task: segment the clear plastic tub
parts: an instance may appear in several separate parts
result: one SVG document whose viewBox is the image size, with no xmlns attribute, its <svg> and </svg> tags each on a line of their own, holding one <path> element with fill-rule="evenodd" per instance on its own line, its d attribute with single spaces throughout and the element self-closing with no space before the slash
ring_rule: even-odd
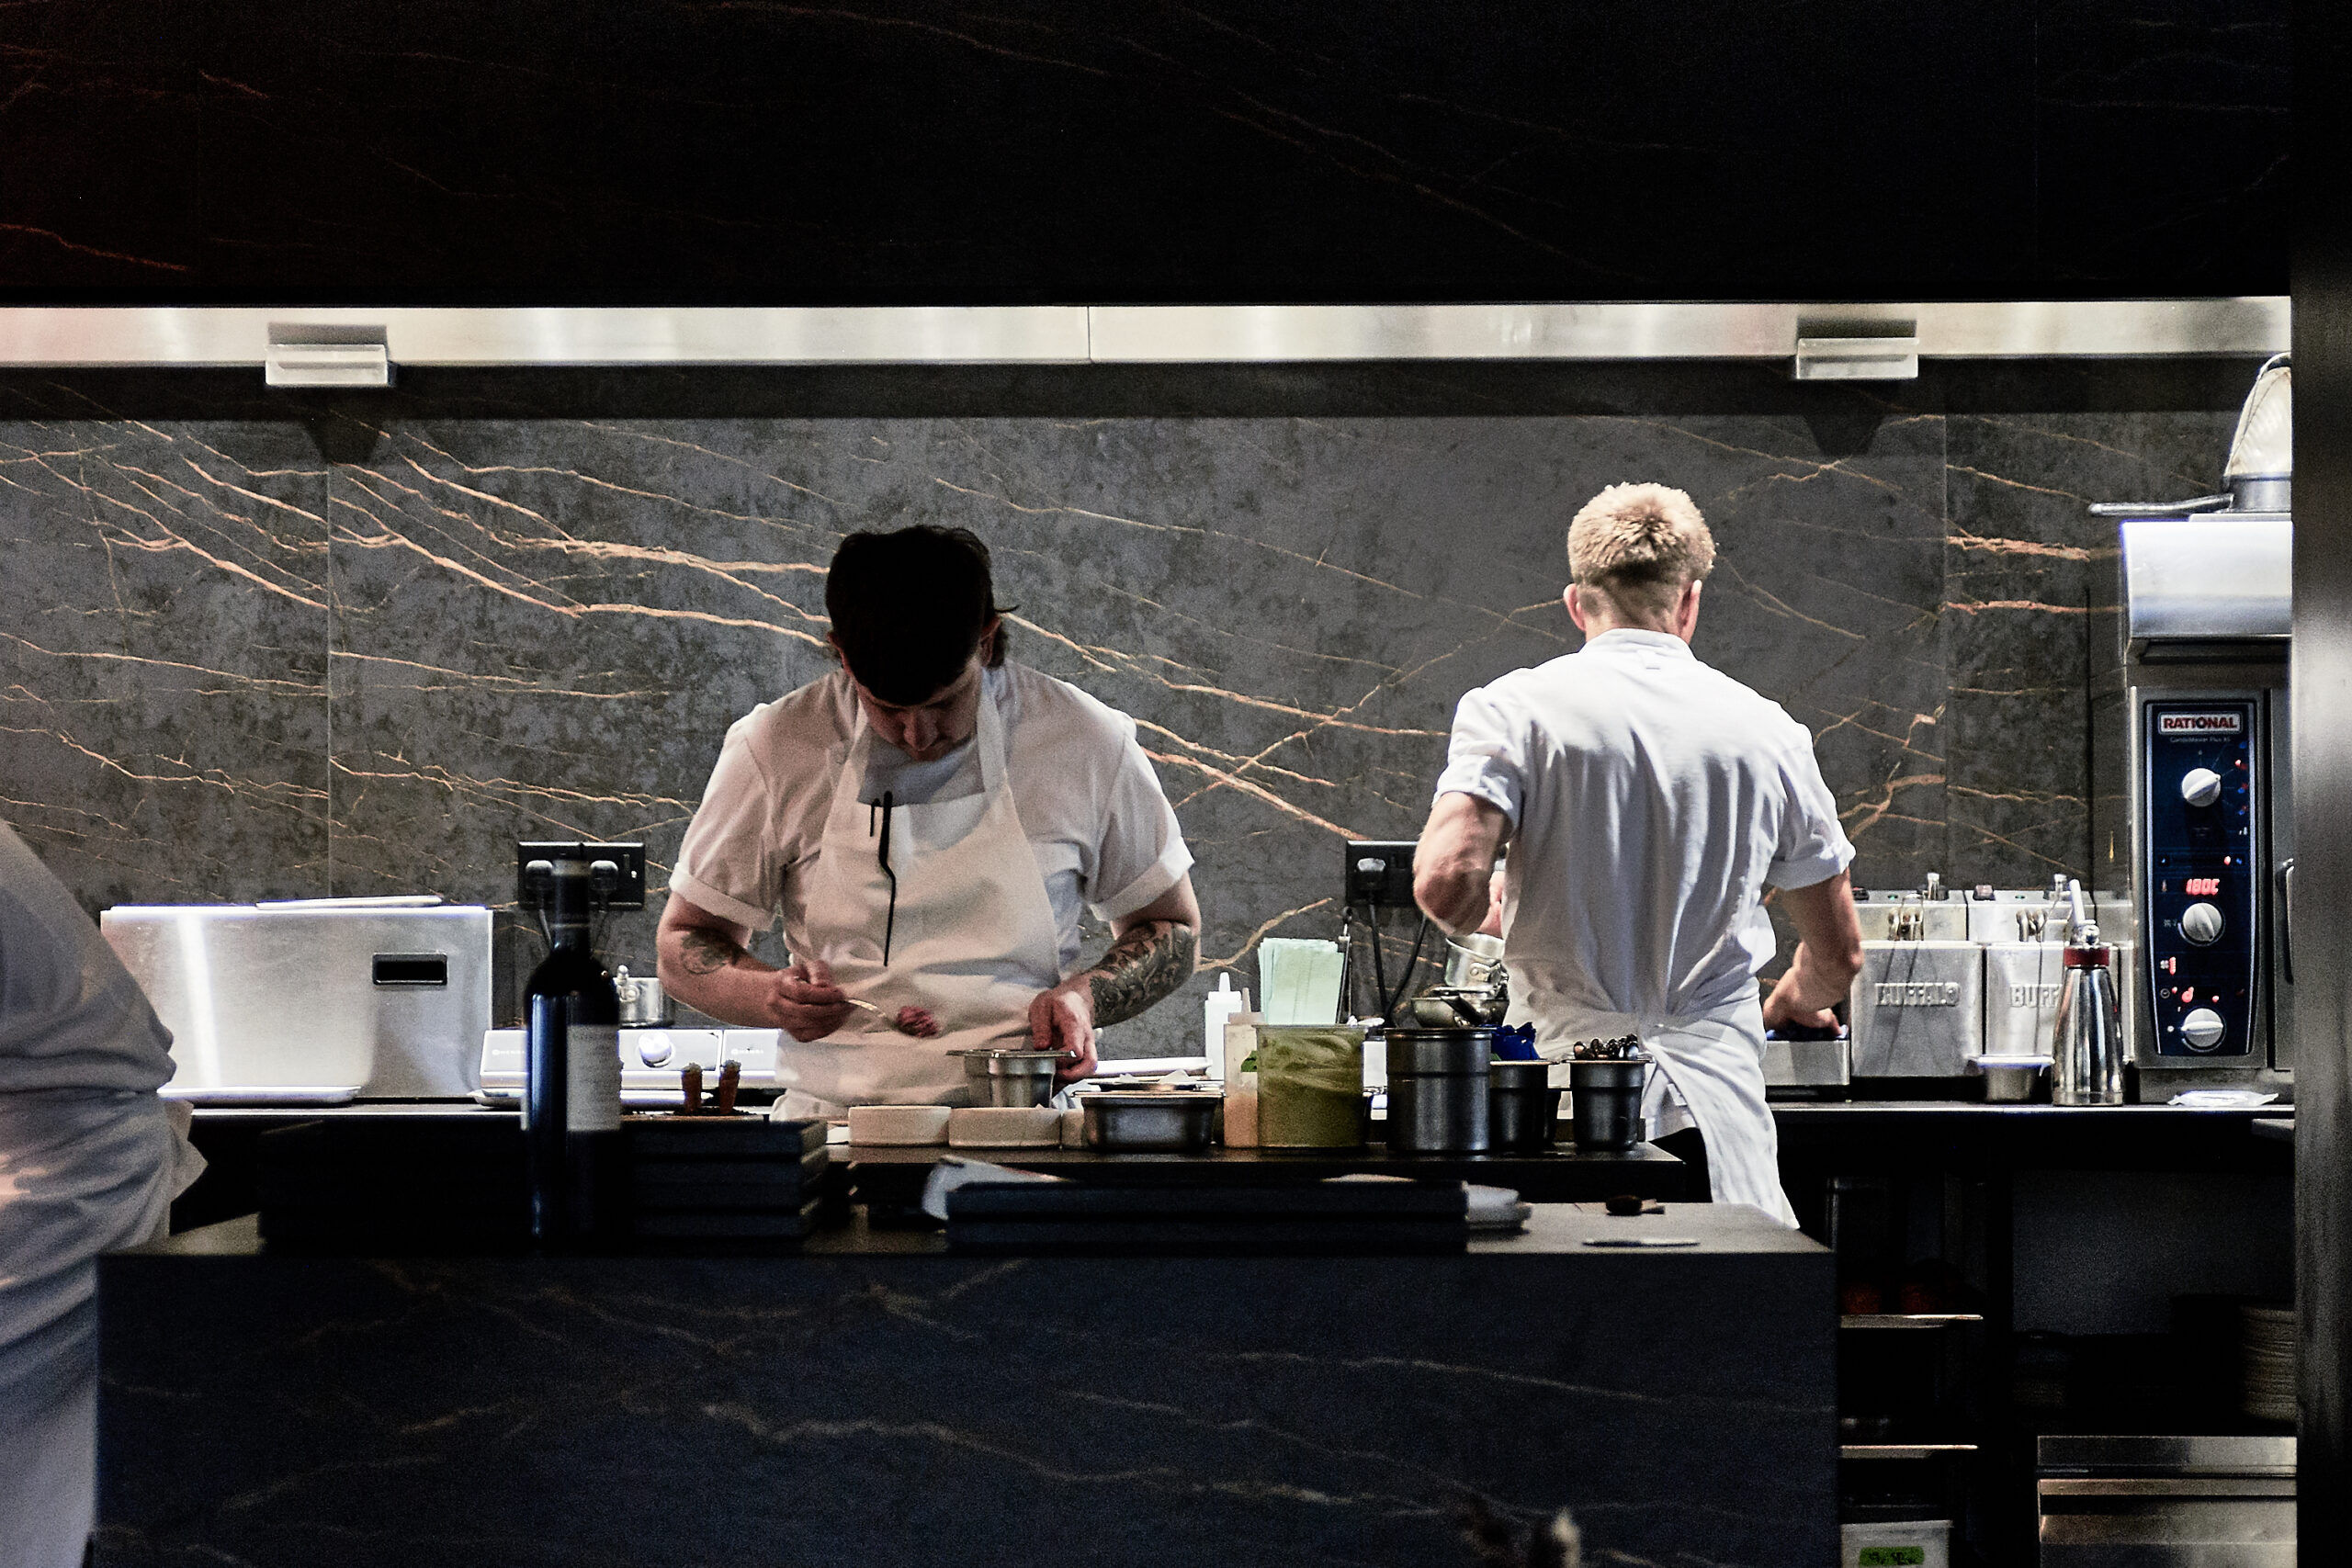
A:
<svg viewBox="0 0 2352 1568">
<path fill-rule="evenodd" d="M 1847 1523 L 1840 1526 L 1841 1542 L 1839 1562 L 1842 1568 L 1950 1568 L 1951 1521 L 1943 1519 Z"/>
</svg>

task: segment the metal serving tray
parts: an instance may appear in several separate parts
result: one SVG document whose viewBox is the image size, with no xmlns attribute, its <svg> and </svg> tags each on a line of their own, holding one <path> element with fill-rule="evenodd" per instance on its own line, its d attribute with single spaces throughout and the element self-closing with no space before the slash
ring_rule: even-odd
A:
<svg viewBox="0 0 2352 1568">
<path fill-rule="evenodd" d="M 1207 1149 L 1213 1142 L 1223 1096 L 1204 1091 L 1143 1092 L 1107 1090 L 1081 1095 L 1084 1141 L 1088 1148 L 1104 1151 L 1191 1153 Z"/>
</svg>

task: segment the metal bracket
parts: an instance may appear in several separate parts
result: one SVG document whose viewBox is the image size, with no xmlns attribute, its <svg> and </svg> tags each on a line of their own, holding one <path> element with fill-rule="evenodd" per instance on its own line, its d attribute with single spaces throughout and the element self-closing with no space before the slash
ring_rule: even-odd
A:
<svg viewBox="0 0 2352 1568">
<path fill-rule="evenodd" d="M 265 367 L 266 386 L 277 388 L 390 388 L 392 379 L 386 329 L 382 326 L 270 322 Z"/>
<path fill-rule="evenodd" d="M 1920 344 L 1916 320 L 1832 323 L 1800 321 L 1792 367 L 1794 380 L 1881 380 L 1917 378 Z"/>
</svg>

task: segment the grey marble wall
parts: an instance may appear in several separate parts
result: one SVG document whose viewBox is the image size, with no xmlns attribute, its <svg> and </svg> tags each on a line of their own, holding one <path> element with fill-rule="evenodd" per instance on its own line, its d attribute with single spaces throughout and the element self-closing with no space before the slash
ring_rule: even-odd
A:
<svg viewBox="0 0 2352 1568">
<path fill-rule="evenodd" d="M 422 890 L 505 903 L 517 836 L 642 838 L 659 866 L 671 861 L 728 723 L 756 703 L 823 672 L 822 565 L 845 530 L 925 521 L 969 525 L 993 544 L 1021 657 L 1134 715 L 1193 845 L 1208 917 L 1203 963 L 1254 985 L 1253 944 L 1265 934 L 1331 934 L 1341 837 L 1411 837 L 1426 811 L 1453 703 L 1464 689 L 1577 644 L 1558 598 L 1566 518 L 1605 482 L 1657 478 L 1693 493 L 1721 542 L 1697 649 L 1810 726 L 1870 885 L 1946 877 L 2015 885 L 2084 866 L 2086 649 L 2109 635 L 2112 533 L 2085 512 L 2092 500 L 2181 498 L 2212 487 L 2250 365 L 1952 374 L 1876 389 L 1792 388 L 1768 369 L 1433 368 L 411 378 L 374 400 L 280 400 L 239 377 L 94 377 L 0 380 L 0 809 L 89 904 Z M 1203 980 L 1112 1043 L 1122 1055 L 1175 1050 L 1196 1034 Z M 650 961 L 650 913 L 606 933 L 615 954 Z"/>
</svg>

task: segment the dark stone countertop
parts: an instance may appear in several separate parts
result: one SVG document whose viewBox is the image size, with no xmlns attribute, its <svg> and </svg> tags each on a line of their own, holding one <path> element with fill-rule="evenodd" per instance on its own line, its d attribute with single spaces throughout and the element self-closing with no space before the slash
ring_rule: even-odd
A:
<svg viewBox="0 0 2352 1568">
<path fill-rule="evenodd" d="M 1523 1232 L 1506 1235 L 1472 1235 L 1468 1249 L 1474 1254 L 1502 1257 L 1568 1256 L 1595 1262 L 1679 1256 L 1798 1255 L 1823 1252 L 1819 1244 L 1797 1232 L 1770 1224 L 1754 1211 L 1741 1206 L 1676 1202 L 1663 1205 L 1663 1212 L 1625 1217 L 1608 1215 L 1599 1203 L 1538 1203 Z M 779 1255 L 787 1266 L 794 1257 L 887 1258 L 950 1256 L 943 1233 L 870 1227 L 855 1215 L 846 1224 L 818 1232 L 797 1255 Z M 165 1258 L 261 1258 L 270 1254 L 253 1214 L 175 1235 L 113 1256 Z M 1657 1248 L 1588 1246 L 1589 1239 L 1630 1235 L 1690 1237 L 1697 1246 Z M 316 1258 L 317 1252 L 305 1249 L 288 1256 Z"/>
<path fill-rule="evenodd" d="M 2278 1101 L 2262 1107 L 2208 1109 L 2154 1104 L 2089 1107 L 1903 1100 L 1774 1102 L 1772 1108 L 1780 1135 L 1784 1177 L 1792 1167 L 1845 1164 L 1947 1168 L 2192 1171 L 2267 1171 L 2284 1167 L 2292 1147 L 2260 1130 L 2291 1122 L 2293 1106 Z"/>
<path fill-rule="evenodd" d="M 1081 1180 L 1256 1184 L 1271 1181 L 1308 1181 L 1348 1173 L 1374 1172 L 1511 1188 L 1536 1202 L 1594 1201 L 1620 1194 L 1674 1200 L 1691 1195 L 1689 1167 L 1650 1144 L 1619 1151 L 1582 1151 L 1566 1143 L 1537 1153 L 1464 1156 L 1393 1154 L 1381 1143 L 1352 1150 L 1211 1149 L 1197 1155 L 1116 1154 L 1058 1148 L 876 1147 L 831 1145 L 833 1162 L 852 1168 L 861 1200 L 905 1209 L 917 1203 L 930 1165 L 949 1155 L 1043 1170 Z M 387 1127 L 516 1119 L 518 1113 L 459 1101 L 365 1102 L 330 1107 L 199 1107 L 194 1138 L 210 1168 L 175 1205 L 174 1224 L 184 1230 L 252 1212 L 258 1202 L 259 1139 L 269 1131 L 309 1122 L 379 1132 Z"/>
<path fill-rule="evenodd" d="M 1257 1185 L 1271 1181 L 1313 1181 L 1347 1174 L 1375 1173 L 1510 1188 L 1532 1203 L 1589 1201 L 1623 1193 L 1672 1200 L 1690 1196 L 1687 1167 L 1654 1145 L 1642 1144 L 1626 1150 L 1588 1151 L 1564 1142 L 1545 1151 L 1471 1155 L 1397 1154 L 1376 1143 L 1355 1149 L 1309 1150 L 1213 1147 L 1196 1154 L 1108 1153 L 1086 1149 L 834 1146 L 834 1156 L 850 1164 L 854 1187 L 863 1196 L 905 1204 L 917 1199 L 929 1168 L 944 1156 L 965 1157 L 1049 1173 L 1074 1180 L 1139 1185 Z"/>
<path fill-rule="evenodd" d="M 2036 1102 L 2007 1103 L 1926 1100 L 1838 1100 L 1773 1101 L 1770 1108 L 1782 1124 L 1822 1119 L 1849 1121 L 1861 1118 L 1888 1117 L 1917 1122 L 1923 1120 L 2080 1121 L 2090 1119 L 2114 1123 L 2128 1122 L 2155 1125 L 2184 1121 L 2240 1122 L 2293 1115 L 2293 1105 L 2279 1101 L 2257 1107 L 2188 1107 L 2158 1103 L 2081 1107 Z"/>
<path fill-rule="evenodd" d="M 2284 1100 L 2255 1108 L 2200 1108 L 2142 1103 L 2112 1107 L 2062 1107 L 2045 1103 L 1995 1103 L 1979 1100 L 1911 1099 L 1891 1100 L 1853 1099 L 1839 1100 L 1773 1100 L 1770 1109 L 1781 1123 L 1883 1116 L 1910 1119 L 2105 1119 L 2133 1122 L 2193 1118 L 2204 1121 L 2246 1121 L 2293 1116 L 2294 1105 Z M 513 1117 L 517 1111 L 465 1100 L 386 1100 L 321 1106 L 271 1105 L 197 1105 L 193 1111 L 198 1123 L 253 1122 L 288 1122 L 324 1119 L 427 1116 Z"/>
<path fill-rule="evenodd" d="M 99 1568 L 233 1562 L 254 1568 L 502 1568 L 555 1562 L 673 1568 L 754 1560 L 1022 1568 L 1057 1559 L 1118 1568 L 1266 1568 L 1309 1562 L 1476 1567 L 1462 1517 L 1480 1509 L 1523 1530 L 1573 1509 L 1591 1562 L 1815 1566 L 1836 1552 L 1835 1261 L 1825 1249 L 1741 1208 L 1670 1204 L 1664 1214 L 1623 1220 L 1575 1206 L 1540 1207 L 1527 1235 L 1483 1239 L 1450 1257 L 984 1258 L 946 1253 L 936 1235 L 840 1230 L 798 1257 L 319 1257 L 264 1249 L 247 1219 L 100 1260 Z M 1698 1247 L 1653 1251 L 1589 1248 L 1585 1237 L 1625 1229 L 1697 1236 Z"/>
<path fill-rule="evenodd" d="M 2277 1102 L 2258 1108 L 2196 1109 L 2156 1104 L 2084 1108 L 1909 1099 L 1774 1101 L 1784 1175 L 1837 1163 L 1901 1168 L 2270 1171 L 2291 1159 L 2291 1143 L 2276 1129 L 2291 1123 L 2293 1106 Z M 1511 1187 L 1533 1201 L 1582 1201 L 1625 1192 L 1671 1200 L 1688 1196 L 1687 1168 L 1650 1145 L 1613 1154 L 1583 1154 L 1568 1144 L 1540 1155 L 1393 1156 L 1377 1143 L 1357 1152 L 1216 1149 L 1200 1156 L 1114 1155 L 1057 1149 L 956 1151 L 833 1145 L 835 1160 L 864 1168 L 868 1196 L 885 1203 L 912 1204 L 923 1168 L 945 1152 L 1048 1169 L 1080 1179 L 1107 1176 L 1149 1181 L 1168 1179 L 1252 1181 L 1278 1172 L 1305 1180 L 1364 1169 Z M 250 1212 L 255 1204 L 255 1139 L 270 1129 L 308 1122 L 378 1124 L 447 1118 L 514 1118 L 515 1112 L 462 1101 L 415 1101 L 322 1106 L 198 1107 L 196 1138 L 215 1168 L 175 1206 L 175 1223 L 186 1228 Z"/>
</svg>

